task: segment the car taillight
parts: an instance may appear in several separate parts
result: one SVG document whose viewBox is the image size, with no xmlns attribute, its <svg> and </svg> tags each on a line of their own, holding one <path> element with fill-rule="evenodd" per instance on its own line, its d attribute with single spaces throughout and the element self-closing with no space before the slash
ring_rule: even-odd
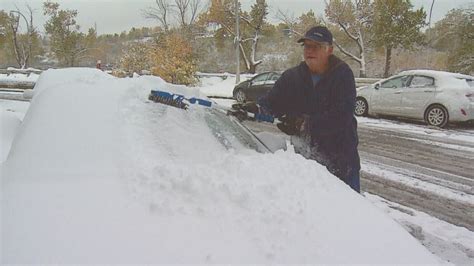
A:
<svg viewBox="0 0 474 266">
<path fill-rule="evenodd" d="M 468 93 L 470 94 L 466 94 L 466 97 L 472 102 L 474 102 L 474 93 Z"/>
</svg>

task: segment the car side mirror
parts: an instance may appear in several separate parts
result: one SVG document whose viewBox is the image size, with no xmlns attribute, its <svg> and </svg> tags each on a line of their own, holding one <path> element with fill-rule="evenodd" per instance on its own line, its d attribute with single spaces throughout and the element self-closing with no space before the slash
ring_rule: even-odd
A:
<svg viewBox="0 0 474 266">
<path fill-rule="evenodd" d="M 380 86 L 380 85 L 378 82 L 377 85 L 376 83 L 374 87 L 376 91 L 377 90 L 378 90 Z"/>
</svg>

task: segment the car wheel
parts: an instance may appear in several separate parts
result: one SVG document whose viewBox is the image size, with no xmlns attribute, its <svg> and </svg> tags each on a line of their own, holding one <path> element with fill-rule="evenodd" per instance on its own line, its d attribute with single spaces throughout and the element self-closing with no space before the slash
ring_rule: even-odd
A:
<svg viewBox="0 0 474 266">
<path fill-rule="evenodd" d="M 242 91 L 241 89 L 237 91 L 236 94 L 236 98 L 237 102 L 241 103 L 245 103 L 246 101 L 246 96 L 244 92 L 243 93 L 243 89 Z"/>
<path fill-rule="evenodd" d="M 355 114 L 357 116 L 367 116 L 368 112 L 368 105 L 366 100 L 362 98 L 358 98 L 356 99 Z"/>
<path fill-rule="evenodd" d="M 449 118 L 448 112 L 447 112 L 446 108 L 440 105 L 434 105 L 429 107 L 426 111 L 425 116 L 425 122 L 429 125 L 437 127 L 443 128 L 447 125 Z"/>
</svg>

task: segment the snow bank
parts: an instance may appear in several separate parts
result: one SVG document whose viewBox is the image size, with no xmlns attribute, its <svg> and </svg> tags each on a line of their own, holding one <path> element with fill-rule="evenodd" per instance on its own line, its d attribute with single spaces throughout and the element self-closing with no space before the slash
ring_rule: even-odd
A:
<svg viewBox="0 0 474 266">
<path fill-rule="evenodd" d="M 4 74 L 0 74 L 0 81 L 5 82 L 5 83 L 8 82 L 14 83 L 19 82 L 36 82 L 40 75 L 32 73 L 32 74 L 27 75 L 25 74 L 12 74 L 8 75 Z"/>
<path fill-rule="evenodd" d="M 34 85 L 39 76 L 40 75 L 34 74 L 27 75 L 23 74 L 12 74 L 8 75 L 4 74 L 0 74 L 0 89 L 2 86 L 11 87 L 23 87 L 32 88 Z"/>
<path fill-rule="evenodd" d="M 332 175 L 323 167 L 296 154 L 290 149 L 272 154 L 261 154 L 243 147 L 225 148 L 208 126 L 219 127 L 211 112 L 204 108 L 186 111 L 146 101 L 150 89 L 161 89 L 199 97 L 198 89 L 171 85 L 158 78 L 148 77 L 118 79 L 90 69 L 47 70 L 37 83 L 38 94 L 33 100 L 6 161 L 2 166 L 2 263 L 264 263 L 417 263 L 435 264 L 437 260 L 400 226 Z"/>
<path fill-rule="evenodd" d="M 4 162 L 6 159 L 10 150 L 11 145 L 18 129 L 21 123 L 20 119 L 16 115 L 11 112 L 6 111 L 0 108 L 0 126 L 1 124 L 0 131 L 0 163 Z"/>
<path fill-rule="evenodd" d="M 197 88 L 204 94 L 207 96 L 226 97 L 233 98 L 233 90 L 236 85 L 236 76 L 228 76 L 225 80 L 221 77 L 209 76 L 204 76 L 199 79 L 200 80 L 200 84 Z M 253 75 L 246 74 L 241 76 L 241 82 L 251 78 Z M 213 74 L 208 74 L 211 75 Z"/>
</svg>

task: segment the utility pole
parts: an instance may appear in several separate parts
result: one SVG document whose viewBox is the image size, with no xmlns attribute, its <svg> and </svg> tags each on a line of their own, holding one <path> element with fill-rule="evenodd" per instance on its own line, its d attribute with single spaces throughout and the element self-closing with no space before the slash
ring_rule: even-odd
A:
<svg viewBox="0 0 474 266">
<path fill-rule="evenodd" d="M 236 24 L 236 35 L 235 39 L 236 51 L 236 84 L 240 83 L 240 24 L 240 15 L 239 4 L 238 0 L 235 0 L 235 4 Z"/>
</svg>

